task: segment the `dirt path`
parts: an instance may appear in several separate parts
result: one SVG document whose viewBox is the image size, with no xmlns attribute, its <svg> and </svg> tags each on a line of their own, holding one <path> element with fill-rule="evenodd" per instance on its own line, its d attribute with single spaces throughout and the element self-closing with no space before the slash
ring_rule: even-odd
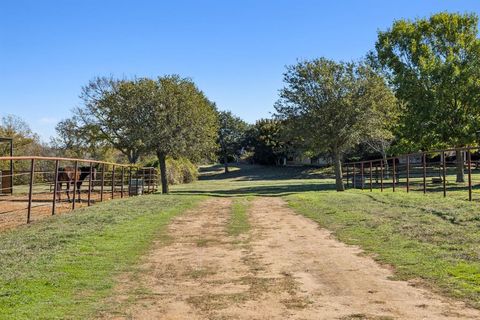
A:
<svg viewBox="0 0 480 320">
<path fill-rule="evenodd" d="M 138 280 L 144 289 L 135 302 L 124 314 L 107 318 L 132 319 L 480 319 L 479 310 L 465 308 L 463 303 L 450 301 L 422 289 L 416 288 L 403 281 L 390 281 L 391 271 L 378 265 L 371 258 L 359 255 L 360 249 L 342 244 L 331 237 L 328 231 L 318 228 L 317 224 L 295 213 L 279 198 L 255 198 L 249 211 L 252 230 L 248 235 L 237 238 L 230 237 L 226 232 L 231 204 L 230 199 L 216 198 L 205 201 L 199 208 L 176 219 L 169 227 L 169 233 L 172 238 L 171 244 L 154 250 L 146 258 L 143 276 Z M 123 285 L 126 289 L 134 283 L 130 280 Z"/>
</svg>

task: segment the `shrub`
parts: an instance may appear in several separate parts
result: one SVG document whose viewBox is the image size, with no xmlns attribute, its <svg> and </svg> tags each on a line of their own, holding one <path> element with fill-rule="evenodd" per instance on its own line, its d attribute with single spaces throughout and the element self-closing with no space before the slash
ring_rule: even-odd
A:
<svg viewBox="0 0 480 320">
<path fill-rule="evenodd" d="M 174 159 L 172 158 L 167 158 L 166 162 L 167 170 L 167 179 L 169 184 L 176 184 L 189 183 L 197 180 L 198 176 L 198 170 L 196 166 L 192 162 L 185 158 Z M 147 165 L 149 166 L 158 167 L 158 160 Z"/>
</svg>

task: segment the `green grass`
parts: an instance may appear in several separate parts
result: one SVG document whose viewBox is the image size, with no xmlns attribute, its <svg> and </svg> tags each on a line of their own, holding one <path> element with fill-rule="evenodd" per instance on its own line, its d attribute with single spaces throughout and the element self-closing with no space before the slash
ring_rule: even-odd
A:
<svg viewBox="0 0 480 320">
<path fill-rule="evenodd" d="M 330 176 L 319 172 L 318 168 L 308 167 L 271 167 L 242 165 L 233 168 L 237 169 L 227 175 L 218 170 L 219 166 L 207 167 L 202 168 L 201 173 L 202 175 L 199 181 L 189 184 L 172 186 L 172 193 L 182 195 L 204 195 L 226 197 L 259 196 L 281 196 L 310 191 L 332 190 L 334 187 L 333 180 Z"/>
<path fill-rule="evenodd" d="M 122 200 L 115 200 L 86 209 L 80 209 L 71 214 L 48 219 L 4 233 L 0 233 L 0 319 L 82 319 L 90 317 L 103 308 L 102 300 L 111 294 L 118 274 L 126 271 L 137 263 L 140 256 L 147 250 L 154 239 L 161 239 L 166 226 L 173 217 L 194 206 L 200 197 L 150 195 Z"/>
<path fill-rule="evenodd" d="M 353 190 L 341 193 L 333 192 L 312 192 L 288 196 L 287 199 L 292 208 L 317 222 L 322 226 L 334 232 L 338 239 L 346 243 L 358 245 L 368 252 L 373 254 L 378 261 L 395 266 L 395 274 L 398 279 L 423 279 L 425 284 L 448 295 L 463 299 L 480 308 L 480 215 L 478 209 L 478 204 L 452 198 L 443 198 L 437 195 L 426 196 L 420 193 L 390 192 L 373 192 Z"/>
<path fill-rule="evenodd" d="M 238 236 L 249 231 L 251 226 L 250 225 L 248 217 L 248 211 L 252 197 L 243 197 L 239 198 L 235 198 L 231 210 L 231 217 L 228 223 L 227 227 L 227 231 L 229 235 L 234 236 Z"/>
</svg>

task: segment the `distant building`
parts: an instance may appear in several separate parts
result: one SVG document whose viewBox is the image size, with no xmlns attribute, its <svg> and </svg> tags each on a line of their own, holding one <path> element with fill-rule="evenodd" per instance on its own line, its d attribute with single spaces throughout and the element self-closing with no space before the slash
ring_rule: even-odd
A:
<svg viewBox="0 0 480 320">
<path fill-rule="evenodd" d="M 410 155 L 409 158 L 409 162 L 412 164 L 418 164 L 422 163 L 423 159 L 421 158 L 423 158 L 422 154 L 416 154 L 414 155 Z M 399 164 L 406 164 L 407 162 L 407 157 L 405 156 L 399 156 L 398 159 Z"/>
<path fill-rule="evenodd" d="M 290 157 L 286 159 L 286 162 L 284 162 L 284 165 L 307 165 L 322 166 L 326 166 L 331 164 L 331 162 L 329 158 L 325 157 L 310 157 L 303 155 L 298 155 L 296 156 Z"/>
</svg>

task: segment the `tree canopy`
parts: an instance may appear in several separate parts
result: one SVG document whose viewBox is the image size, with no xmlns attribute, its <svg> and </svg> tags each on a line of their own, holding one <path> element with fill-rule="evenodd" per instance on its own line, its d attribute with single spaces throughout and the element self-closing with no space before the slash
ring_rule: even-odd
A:
<svg viewBox="0 0 480 320">
<path fill-rule="evenodd" d="M 224 164 L 225 169 L 225 173 L 228 173 L 228 164 L 229 158 L 234 158 L 239 156 L 245 141 L 245 134 L 249 127 L 247 123 L 240 118 L 234 115 L 229 111 L 221 111 L 218 113 L 219 125 L 218 137 L 219 151 L 219 155 Z"/>
<path fill-rule="evenodd" d="M 111 78 L 100 77 L 92 80 L 82 90 L 81 98 L 83 102 L 83 107 L 75 109 L 76 117 L 81 122 L 80 133 L 90 141 L 97 140 L 108 142 L 127 157 L 130 163 L 136 163 L 141 155 L 148 151 L 145 143 L 147 116 L 145 110 L 154 102 L 152 94 L 156 91 L 156 81 L 144 78 L 129 80 L 118 80 Z"/>
<path fill-rule="evenodd" d="M 190 79 L 182 78 L 176 74 L 157 78 L 155 85 L 155 89 L 152 93 L 153 102 L 146 107 L 146 122 L 144 126 L 148 132 L 146 144 L 148 149 L 155 152 L 159 160 L 162 179 L 162 189 L 164 193 L 168 193 L 168 185 L 166 175 L 165 161 L 167 156 L 177 157 L 183 156 L 189 159 L 198 160 L 204 158 L 211 158 L 217 147 L 218 121 L 215 107 Z"/>
<path fill-rule="evenodd" d="M 287 155 L 287 143 L 284 124 L 279 119 L 259 119 L 248 131 L 246 137 L 248 146 L 253 152 L 253 162 L 265 165 L 271 165 L 280 164 L 281 158 L 288 156 Z"/>
<path fill-rule="evenodd" d="M 339 63 L 323 58 L 307 61 L 303 61 L 288 67 L 284 75 L 285 86 L 280 92 L 280 99 L 275 106 L 279 119 L 286 119 L 297 135 L 303 138 L 305 144 L 313 150 L 328 152 L 334 156 L 335 162 L 336 186 L 338 191 L 345 190 L 342 179 L 341 160 L 342 154 L 349 148 L 360 142 L 362 138 L 372 133 L 379 125 L 383 125 L 386 120 L 382 118 L 385 113 L 380 111 L 385 108 L 393 107 L 396 102 L 393 94 L 382 78 L 364 63 L 343 62 Z"/>
<path fill-rule="evenodd" d="M 474 14 L 440 13 L 425 19 L 395 21 L 392 27 L 386 31 L 379 32 L 376 47 L 376 57 L 379 63 L 385 70 L 398 98 L 405 102 L 405 110 L 402 114 L 398 134 L 405 151 L 417 151 L 412 149 L 453 146 L 462 147 L 477 141 L 476 133 L 480 124 L 480 59 L 480 42 L 478 38 L 478 16 Z"/>
<path fill-rule="evenodd" d="M 81 97 L 85 105 L 75 110 L 75 116 L 60 123 L 57 129 L 64 144 L 73 144 L 87 148 L 106 141 L 126 156 L 130 163 L 136 163 L 141 155 L 155 154 L 159 160 L 162 182 L 162 191 L 168 193 L 168 187 L 165 162 L 167 156 L 174 157 L 185 157 L 191 160 L 211 158 L 216 148 L 217 126 L 217 113 L 215 107 L 191 80 L 177 75 L 170 75 L 155 79 L 141 78 L 130 80 L 118 80 L 111 78 L 96 78 L 83 88 Z"/>
<path fill-rule="evenodd" d="M 40 138 L 37 134 L 33 133 L 29 125 L 22 119 L 14 115 L 5 115 L 0 118 L 0 137 L 14 138 L 14 155 L 42 155 L 44 148 L 40 142 Z M 9 152 L 9 144 L 0 144 L 0 156 L 6 156 Z"/>
</svg>

